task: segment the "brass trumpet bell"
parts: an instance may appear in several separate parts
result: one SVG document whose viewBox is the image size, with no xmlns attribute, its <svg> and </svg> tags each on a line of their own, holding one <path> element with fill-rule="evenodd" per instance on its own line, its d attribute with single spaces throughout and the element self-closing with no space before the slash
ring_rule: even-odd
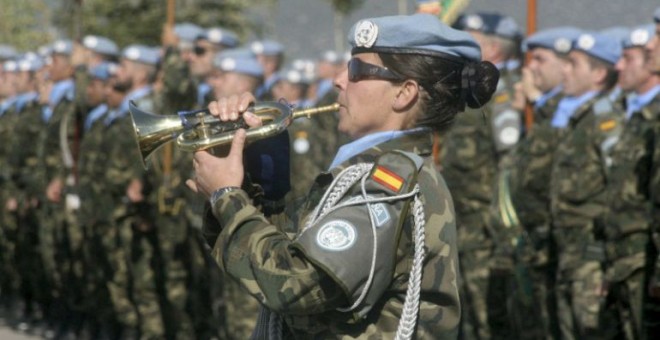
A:
<svg viewBox="0 0 660 340">
<path fill-rule="evenodd" d="M 331 105 L 315 108 L 293 110 L 287 104 L 278 102 L 265 102 L 255 104 L 251 111 L 262 120 L 263 126 L 255 128 L 249 128 L 241 117 L 238 121 L 224 122 L 211 115 L 207 109 L 180 112 L 176 115 L 159 115 L 142 111 L 131 101 L 128 105 L 138 146 L 145 168 L 148 159 L 152 153 L 166 143 L 176 140 L 177 146 L 183 150 L 193 152 L 231 143 L 237 129 L 243 128 L 247 130 L 246 138 L 248 142 L 273 136 L 285 130 L 291 123 L 293 119 L 305 116 L 309 118 L 313 114 L 338 111 L 340 105 L 336 103 Z"/>
</svg>

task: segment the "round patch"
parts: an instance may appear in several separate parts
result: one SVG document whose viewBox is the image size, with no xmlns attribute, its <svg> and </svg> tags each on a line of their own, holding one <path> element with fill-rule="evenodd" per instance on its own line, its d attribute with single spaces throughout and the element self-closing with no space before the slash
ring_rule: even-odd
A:
<svg viewBox="0 0 660 340">
<path fill-rule="evenodd" d="M 221 63 L 220 68 L 225 71 L 231 71 L 235 69 L 236 67 L 236 61 L 232 58 L 225 58 L 225 59 L 221 61 Z"/>
<path fill-rule="evenodd" d="M 595 39 L 592 35 L 586 34 L 582 34 L 579 38 L 577 42 L 577 46 L 582 49 L 586 51 L 587 51 L 594 47 L 595 43 Z"/>
<path fill-rule="evenodd" d="M 323 248 L 330 251 L 342 251 L 351 247 L 356 242 L 356 231 L 353 225 L 343 220 L 334 220 L 328 222 L 319 229 L 316 240 L 318 245 Z"/>
<path fill-rule="evenodd" d="M 514 127 L 505 127 L 500 131 L 499 136 L 500 140 L 503 144 L 508 145 L 512 145 L 518 142 L 520 135 L 520 130 Z"/>
<path fill-rule="evenodd" d="M 300 72 L 294 70 L 290 70 L 286 75 L 286 80 L 290 82 L 291 83 L 297 84 L 301 82 L 302 78 Z"/>
<path fill-rule="evenodd" d="M 565 38 L 559 38 L 555 41 L 554 45 L 554 48 L 557 52 L 565 54 L 569 52 L 571 47 L 571 42 L 569 39 Z"/>
<path fill-rule="evenodd" d="M 468 29 L 477 30 L 481 30 L 484 24 L 482 19 L 480 16 L 476 15 L 469 15 L 466 19 L 465 24 L 466 22 L 466 26 Z"/>
<path fill-rule="evenodd" d="M 260 42 L 254 42 L 251 46 L 252 51 L 256 54 L 262 54 L 264 50 L 264 45 Z"/>
<path fill-rule="evenodd" d="M 293 145 L 294 151 L 298 154 L 304 154 L 308 152 L 310 148 L 310 144 L 308 140 L 305 138 L 296 138 L 294 141 Z"/>
<path fill-rule="evenodd" d="M 92 36 L 88 36 L 84 38 L 83 45 L 91 49 L 97 47 L 98 43 L 98 39 L 96 37 Z"/>
<path fill-rule="evenodd" d="M 128 59 L 133 60 L 138 60 L 140 57 L 140 52 L 138 48 L 134 47 L 130 47 L 130 48 L 126 50 L 125 55 Z"/>
<path fill-rule="evenodd" d="M 57 52 L 65 52 L 67 48 L 67 46 L 65 42 L 61 41 L 58 41 L 54 44 L 53 49 Z"/>
<path fill-rule="evenodd" d="M 647 31 L 643 29 L 637 29 L 632 32 L 630 36 L 632 44 L 636 46 L 642 46 L 646 45 L 649 40 L 650 37 L 648 31 Z"/>
<path fill-rule="evenodd" d="M 208 39 L 213 42 L 215 43 L 219 43 L 222 41 L 223 37 L 223 36 L 222 32 L 218 29 L 213 29 L 208 32 Z"/>
<path fill-rule="evenodd" d="M 363 20 L 356 27 L 354 39 L 357 47 L 364 47 L 368 48 L 372 47 L 376 40 L 378 35 L 378 26 L 371 21 Z"/>
</svg>

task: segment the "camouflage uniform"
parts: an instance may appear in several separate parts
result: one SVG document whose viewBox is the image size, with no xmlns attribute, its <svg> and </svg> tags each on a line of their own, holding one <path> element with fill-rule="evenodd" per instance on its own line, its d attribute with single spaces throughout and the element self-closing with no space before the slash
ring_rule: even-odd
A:
<svg viewBox="0 0 660 340">
<path fill-rule="evenodd" d="M 624 127 L 620 140 L 613 148 L 607 195 L 608 209 L 605 215 L 599 218 L 600 231 L 605 238 L 607 265 L 606 279 L 608 283 L 608 306 L 616 310 L 621 329 L 626 339 L 643 339 L 647 337 L 643 324 L 643 304 L 646 299 L 646 280 L 652 265 L 650 249 L 651 205 L 652 187 L 650 187 L 650 177 L 654 161 L 653 156 L 654 139 L 658 138 L 654 133 L 657 128 L 660 111 L 660 96 L 656 96 L 653 101 L 639 112 L 634 112 Z"/>
<path fill-rule="evenodd" d="M 599 292 L 603 281 L 604 250 L 601 242 L 596 239 L 593 220 L 607 211 L 607 199 L 605 188 L 607 181 L 607 166 L 612 145 L 617 139 L 620 132 L 622 115 L 604 96 L 598 96 L 578 108 L 570 119 L 568 129 L 558 145 L 553 162 L 551 184 L 551 202 L 552 234 L 558 249 L 557 293 L 559 322 L 562 336 L 568 339 L 603 335 L 599 333 L 599 318 L 603 315 L 601 306 L 603 299 Z"/>
<path fill-rule="evenodd" d="M 461 285 L 464 316 L 462 323 L 461 330 L 466 338 L 485 339 L 492 337 L 489 322 L 488 311 L 487 295 L 489 291 L 490 269 L 493 249 L 489 221 L 489 211 L 494 194 L 493 189 L 501 157 L 517 142 L 518 137 L 509 133 L 513 131 L 520 132 L 520 115 L 510 108 L 511 97 L 510 85 L 505 81 L 513 77 L 501 77 L 492 100 L 481 109 L 470 109 L 457 115 L 454 124 L 442 141 L 439 163 L 443 174 L 453 195 L 456 206 L 458 237 L 462 276 Z M 502 289 L 495 294 L 502 297 Z"/>
<path fill-rule="evenodd" d="M 388 204 L 378 213 L 380 226 L 378 253 L 374 282 L 366 298 L 351 313 L 338 310 L 355 302 L 367 277 L 371 259 L 371 233 L 365 208 L 362 204 L 331 213 L 324 218 L 327 223 L 314 223 L 303 233 L 304 224 L 334 178 L 348 166 L 364 162 L 377 162 L 377 169 L 389 168 L 397 179 L 393 188 L 387 189 L 378 182 L 376 172 L 372 170 L 366 184 L 370 195 L 385 197 L 411 190 L 415 178 L 421 189 L 420 195 L 425 213 L 426 253 L 421 284 L 421 298 L 415 336 L 419 338 L 452 339 L 457 337 L 460 314 L 457 285 L 458 269 L 454 217 L 451 197 L 431 158 L 432 138 L 431 133 L 425 132 L 405 136 L 373 147 L 327 173 L 319 175 L 303 207 L 286 223 L 270 224 L 251 202 L 245 192 L 239 190 L 224 194 L 214 203 L 213 212 L 223 229 L 207 225 L 207 235 L 219 233 L 212 254 L 223 270 L 234 279 L 240 281 L 243 288 L 286 322 L 285 335 L 308 338 L 392 338 L 397 330 L 413 257 L 411 233 L 413 213 L 408 208 L 413 203 L 411 198 Z M 314 229 L 328 230 L 352 223 L 367 237 L 357 237 L 356 244 L 343 251 L 325 252 L 315 242 Z M 347 188 L 349 197 L 360 196 L 360 183 Z M 403 150 L 423 156 L 405 156 L 392 150 Z M 419 159 L 420 172 L 411 159 Z M 344 221 L 332 221 L 333 216 L 341 217 Z M 340 265 L 344 261 L 351 261 L 351 266 Z M 350 270 L 342 272 L 340 266 Z"/>
<path fill-rule="evenodd" d="M 551 253 L 550 221 L 549 200 L 550 185 L 549 180 L 552 166 L 553 154 L 561 134 L 559 130 L 551 126 L 551 119 L 563 95 L 559 93 L 550 98 L 541 106 L 534 109 L 534 125 L 511 153 L 506 163 L 499 172 L 492 208 L 492 226 L 501 251 L 512 258 L 514 263 L 510 298 L 507 304 L 513 332 L 519 339 L 541 339 L 555 336 L 556 328 L 554 299 L 552 295 L 554 288 L 554 274 L 555 260 Z"/>
</svg>

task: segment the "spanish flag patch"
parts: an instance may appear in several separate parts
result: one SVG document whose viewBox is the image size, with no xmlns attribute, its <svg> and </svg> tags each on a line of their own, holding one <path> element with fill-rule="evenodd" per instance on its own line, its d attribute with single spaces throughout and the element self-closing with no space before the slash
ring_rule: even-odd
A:
<svg viewBox="0 0 660 340">
<path fill-rule="evenodd" d="M 617 124 L 615 120 L 614 119 L 611 119 L 601 122 L 599 126 L 602 131 L 607 131 L 611 130 L 616 127 Z"/>
<path fill-rule="evenodd" d="M 497 104 L 505 103 L 505 102 L 509 101 L 509 97 L 508 93 L 505 92 L 500 94 L 495 97 L 494 102 Z"/>
<path fill-rule="evenodd" d="M 404 184 L 404 179 L 395 173 L 388 169 L 382 166 L 377 166 L 377 167 L 372 176 L 374 181 L 395 192 L 398 192 Z"/>
</svg>

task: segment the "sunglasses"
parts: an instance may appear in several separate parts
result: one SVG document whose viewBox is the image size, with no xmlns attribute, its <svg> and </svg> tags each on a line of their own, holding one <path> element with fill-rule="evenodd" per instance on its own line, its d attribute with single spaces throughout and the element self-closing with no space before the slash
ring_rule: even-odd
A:
<svg viewBox="0 0 660 340">
<path fill-rule="evenodd" d="M 366 79 L 380 79 L 394 81 L 402 81 L 406 79 L 384 67 L 367 63 L 357 58 L 354 58 L 348 61 L 348 77 L 351 82 L 355 82 Z"/>
<path fill-rule="evenodd" d="M 193 53 L 198 56 L 200 56 L 204 55 L 207 51 L 206 47 L 198 46 L 197 45 L 193 47 Z"/>
</svg>

